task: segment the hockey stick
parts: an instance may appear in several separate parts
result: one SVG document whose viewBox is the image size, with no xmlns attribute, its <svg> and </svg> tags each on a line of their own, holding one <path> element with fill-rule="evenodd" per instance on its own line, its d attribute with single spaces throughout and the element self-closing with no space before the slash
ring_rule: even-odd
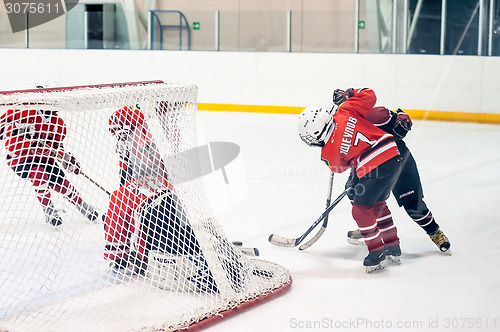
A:
<svg viewBox="0 0 500 332">
<path fill-rule="evenodd" d="M 248 256 L 259 256 L 260 254 L 259 250 L 257 248 L 253 247 L 243 247 L 243 243 L 240 241 L 233 241 L 232 244 L 240 251 L 244 254 Z"/>
<path fill-rule="evenodd" d="M 300 237 L 296 238 L 288 238 L 275 234 L 271 234 L 268 239 L 271 244 L 282 247 L 294 247 L 299 245 L 307 236 L 330 212 L 343 198 L 347 193 L 350 188 L 343 191 L 334 201 L 320 216 Z"/>
<path fill-rule="evenodd" d="M 103 191 L 110 197 L 111 197 L 111 193 L 108 191 L 102 186 L 94 180 L 89 176 L 86 174 L 80 169 L 79 174 L 83 175 L 84 177 L 90 181 L 90 182 Z"/>
<path fill-rule="evenodd" d="M 299 247 L 299 250 L 305 250 L 312 246 L 323 234 L 326 230 L 328 223 L 329 214 L 324 219 L 322 225 L 320 229 L 313 238 L 310 239 L 310 240 Z M 330 205 L 333 188 L 334 173 L 332 171 L 331 174 L 329 184 L 329 192 L 326 204 L 326 208 Z"/>
<path fill-rule="evenodd" d="M 103 191 L 110 197 L 111 197 L 111 193 L 104 188 L 103 186 L 96 182 L 96 181 L 86 174 L 80 169 L 77 175 L 81 174 L 93 184 L 97 187 Z M 58 153 L 57 153 L 56 157 L 60 164 L 61 163 L 65 162 L 63 158 L 64 156 Z M 47 147 L 49 146 L 47 145 L 46 145 Z"/>
</svg>

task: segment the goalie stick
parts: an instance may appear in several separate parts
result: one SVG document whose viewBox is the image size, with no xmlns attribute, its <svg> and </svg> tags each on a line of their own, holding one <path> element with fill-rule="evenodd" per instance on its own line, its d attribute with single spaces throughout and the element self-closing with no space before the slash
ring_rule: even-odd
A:
<svg viewBox="0 0 500 332">
<path fill-rule="evenodd" d="M 328 223 L 329 214 L 324 219 L 322 225 L 320 229 L 313 238 L 310 239 L 310 240 L 299 247 L 299 250 L 305 250 L 312 246 L 323 234 L 326 230 Z M 330 206 L 333 188 L 334 174 L 334 172 L 331 172 L 329 184 L 329 192 L 328 197 L 326 203 L 326 207 Z"/>
<path fill-rule="evenodd" d="M 271 244 L 282 247 L 295 247 L 299 245 L 309 234 L 330 212 L 343 198 L 347 193 L 350 188 L 348 188 L 343 191 L 325 211 L 321 214 L 319 218 L 315 220 L 311 226 L 298 238 L 288 238 L 275 234 L 271 234 L 268 239 Z"/>
</svg>

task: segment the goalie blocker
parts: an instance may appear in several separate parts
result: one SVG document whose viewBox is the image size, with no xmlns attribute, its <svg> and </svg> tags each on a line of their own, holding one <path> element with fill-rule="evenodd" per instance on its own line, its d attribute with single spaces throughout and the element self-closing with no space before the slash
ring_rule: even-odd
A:
<svg viewBox="0 0 500 332">
<path fill-rule="evenodd" d="M 112 265 L 117 272 L 131 271 L 144 275 L 151 280 L 153 285 L 163 289 L 174 291 L 189 291 L 218 292 L 218 288 L 191 226 L 185 214 L 181 202 L 172 185 L 162 178 L 149 177 L 138 179 L 133 179 L 112 193 L 105 224 L 105 233 L 106 243 L 104 253 L 104 258 L 112 261 Z M 232 267 L 231 281 L 234 285 L 239 282 L 244 269 L 239 265 Z"/>
</svg>

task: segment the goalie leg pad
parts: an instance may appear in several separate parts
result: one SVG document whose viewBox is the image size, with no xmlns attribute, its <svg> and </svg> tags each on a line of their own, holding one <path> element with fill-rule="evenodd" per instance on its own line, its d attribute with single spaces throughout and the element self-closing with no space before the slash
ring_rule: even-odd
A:
<svg viewBox="0 0 500 332">
<path fill-rule="evenodd" d="M 184 292 L 218 292 L 217 286 L 205 260 L 201 255 L 179 255 L 166 253 L 154 250 L 150 250 L 148 257 L 148 264 L 146 273 L 146 277 L 150 278 L 153 285 L 159 288 L 171 291 Z"/>
</svg>

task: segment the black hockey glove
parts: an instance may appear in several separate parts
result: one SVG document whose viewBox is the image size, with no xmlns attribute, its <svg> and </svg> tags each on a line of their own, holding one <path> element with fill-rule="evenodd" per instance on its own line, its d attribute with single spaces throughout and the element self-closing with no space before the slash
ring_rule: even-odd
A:
<svg viewBox="0 0 500 332">
<path fill-rule="evenodd" d="M 63 168 L 64 169 L 73 173 L 77 175 L 80 173 L 80 164 L 73 155 L 68 152 L 63 155 L 62 154 L 62 159 L 61 164 Z"/>
<path fill-rule="evenodd" d="M 359 178 L 357 176 L 354 167 L 353 169 L 352 167 L 351 172 L 345 185 L 345 189 L 349 189 L 347 193 L 348 198 L 352 201 L 354 200 L 355 192 L 355 187 L 358 183 L 359 182 Z"/>
<path fill-rule="evenodd" d="M 409 116 L 409 115 L 404 112 L 400 109 L 398 109 L 396 115 L 396 119 L 394 123 L 393 132 L 401 139 L 405 137 L 407 133 L 411 130 L 412 125 L 412 121 Z"/>
<path fill-rule="evenodd" d="M 333 93 L 333 103 L 338 106 L 339 106 L 349 98 L 353 96 L 353 90 L 354 89 L 350 88 L 346 90 L 345 91 L 340 89 L 335 89 Z"/>
</svg>

